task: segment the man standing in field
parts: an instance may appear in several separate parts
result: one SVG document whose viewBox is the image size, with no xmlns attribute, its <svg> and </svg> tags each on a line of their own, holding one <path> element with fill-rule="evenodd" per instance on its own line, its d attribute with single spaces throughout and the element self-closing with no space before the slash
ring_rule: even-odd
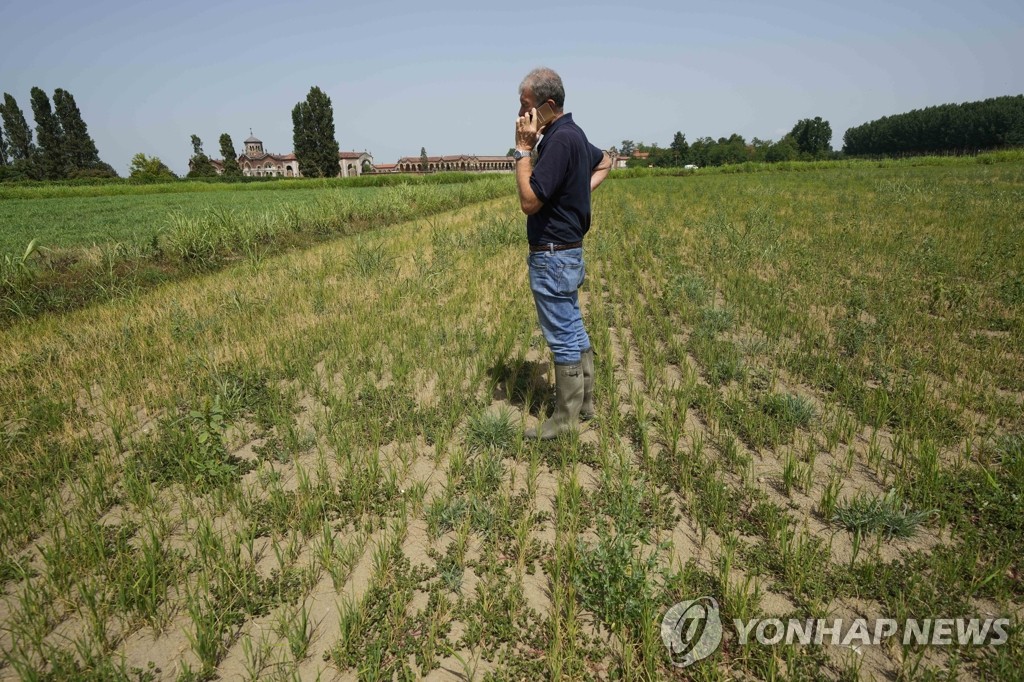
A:
<svg viewBox="0 0 1024 682">
<path fill-rule="evenodd" d="M 611 165 L 609 156 L 589 143 L 583 131 L 574 123 L 571 113 L 564 113 L 564 87 L 557 73 L 547 68 L 537 68 L 530 72 L 519 85 L 520 109 L 516 124 L 515 169 L 521 209 L 527 215 L 528 261 L 530 283 L 541 329 L 554 356 L 556 383 L 556 405 L 553 415 L 538 428 L 526 430 L 526 438 L 551 439 L 575 427 L 579 418 L 590 419 L 594 414 L 593 400 L 594 354 L 584 326 L 578 299 L 578 290 L 584 280 L 583 239 L 591 224 L 591 192 L 606 178 Z M 538 157 L 535 167 L 530 156 L 536 146 Z M 550 118 L 540 116 L 538 109 L 551 113 Z"/>
</svg>

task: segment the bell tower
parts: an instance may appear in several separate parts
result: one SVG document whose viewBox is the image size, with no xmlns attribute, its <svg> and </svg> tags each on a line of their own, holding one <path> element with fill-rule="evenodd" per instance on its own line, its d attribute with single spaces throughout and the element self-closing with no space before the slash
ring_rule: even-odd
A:
<svg viewBox="0 0 1024 682">
<path fill-rule="evenodd" d="M 251 158 L 260 157 L 264 156 L 265 154 L 262 141 L 252 135 L 252 131 L 250 128 L 250 137 L 244 141 L 245 147 L 245 154 Z"/>
</svg>

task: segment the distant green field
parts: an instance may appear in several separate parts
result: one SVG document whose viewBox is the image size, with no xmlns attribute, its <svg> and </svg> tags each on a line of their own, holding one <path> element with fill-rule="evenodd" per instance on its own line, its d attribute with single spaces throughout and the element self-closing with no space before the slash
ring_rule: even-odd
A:
<svg viewBox="0 0 1024 682">
<path fill-rule="evenodd" d="M 169 214 L 175 213 L 200 213 L 212 210 L 247 210 L 251 211 L 304 206 L 326 197 L 348 196 L 354 198 L 367 197 L 381 190 L 374 188 L 312 189 L 294 189 L 287 191 L 271 191 L 255 189 L 228 191 L 210 191 L 176 194 L 143 194 L 111 196 L 29 199 L 13 199 L 0 202 L 0 253 L 21 252 L 32 238 L 47 247 L 68 247 L 117 242 L 139 243 L 148 242 L 161 227 L 166 227 Z"/>
<path fill-rule="evenodd" d="M 484 181 L 495 176 L 488 174 L 440 173 L 429 175 L 388 175 L 308 180 L 282 180 L 247 183 L 220 183 L 185 181 L 150 184 L 108 183 L 87 185 L 56 183 L 0 185 L 0 253 L 22 253 L 32 238 L 45 247 L 71 247 L 114 243 L 147 243 L 161 227 L 166 227 L 171 214 L 194 216 L 210 211 L 238 211 L 257 212 L 285 208 L 303 208 L 318 202 L 357 201 L 368 199 L 384 189 L 399 186 L 447 186 Z"/>
<path fill-rule="evenodd" d="M 423 218 L 515 192 L 512 174 L 484 174 L 474 177 L 452 175 L 448 178 L 437 176 L 357 187 L 333 179 L 302 184 L 283 182 L 277 186 L 290 191 L 272 191 L 264 184 L 245 192 L 242 185 L 194 183 L 167 183 L 156 193 L 153 186 L 63 187 L 51 185 L 0 187 L 0 212 L 7 222 L 0 222 L 0 322 L 57 311 L 66 311 L 157 284 L 199 270 L 212 270 L 240 257 L 259 261 L 269 254 L 407 221 Z M 10 199 L 12 190 L 26 195 Z M 62 197 L 49 196 L 56 190 L 63 191 Z"/>
</svg>

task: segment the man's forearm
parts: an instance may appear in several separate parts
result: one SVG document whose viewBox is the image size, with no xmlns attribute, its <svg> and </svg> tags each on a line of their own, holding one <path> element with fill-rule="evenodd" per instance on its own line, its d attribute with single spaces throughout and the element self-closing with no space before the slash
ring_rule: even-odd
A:
<svg viewBox="0 0 1024 682">
<path fill-rule="evenodd" d="M 530 178 L 532 174 L 532 159 L 528 156 L 516 161 L 515 168 L 518 192 L 522 211 L 527 215 L 533 215 L 542 208 L 542 204 L 533 191 L 530 185 Z"/>
<path fill-rule="evenodd" d="M 605 179 L 607 177 L 611 167 L 611 159 L 607 152 L 604 152 L 600 163 L 592 172 L 590 182 L 591 191 L 595 190 Z"/>
</svg>

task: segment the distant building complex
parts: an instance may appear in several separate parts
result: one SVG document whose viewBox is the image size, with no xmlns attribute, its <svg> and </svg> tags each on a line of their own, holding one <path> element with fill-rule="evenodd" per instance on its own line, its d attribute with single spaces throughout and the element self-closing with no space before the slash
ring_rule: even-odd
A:
<svg viewBox="0 0 1024 682">
<path fill-rule="evenodd" d="M 515 166 L 513 156 L 482 156 L 461 154 L 449 156 L 428 156 L 426 173 L 449 171 L 472 172 L 512 172 Z M 390 170 L 383 172 L 423 172 L 421 157 L 406 156 L 399 159 L 396 164 L 389 166 Z"/>
<path fill-rule="evenodd" d="M 515 167 L 514 160 L 511 156 L 486 156 L 472 155 L 432 156 L 427 158 L 427 168 L 423 170 L 420 156 L 401 157 L 395 164 L 374 164 L 372 155 L 368 152 L 340 151 L 338 177 L 349 177 L 367 174 L 402 173 L 429 173 L 449 171 L 468 172 L 513 172 Z M 259 177 L 303 177 L 298 161 L 294 153 L 284 154 L 274 154 L 266 152 L 262 141 L 252 135 L 244 141 L 245 151 L 236 159 L 244 176 Z M 224 170 L 224 160 L 211 158 L 211 163 L 218 174 L 222 174 Z"/>
<path fill-rule="evenodd" d="M 303 177 L 297 158 L 294 153 L 286 154 L 272 154 L 264 151 L 263 142 L 254 136 L 251 136 L 244 141 L 246 151 L 238 157 L 237 162 L 244 176 L 257 177 Z M 370 172 L 373 167 L 372 155 L 367 152 L 341 151 L 339 155 L 339 177 L 350 177 Z M 224 160 L 213 159 L 211 162 L 218 174 L 223 174 Z"/>
</svg>

